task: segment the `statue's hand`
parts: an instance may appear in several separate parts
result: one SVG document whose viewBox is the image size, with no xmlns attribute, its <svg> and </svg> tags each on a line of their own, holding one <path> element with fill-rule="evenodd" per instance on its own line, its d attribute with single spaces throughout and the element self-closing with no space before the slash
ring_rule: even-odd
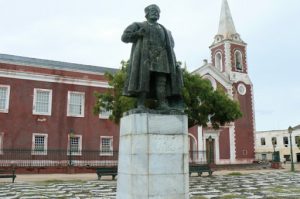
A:
<svg viewBox="0 0 300 199">
<path fill-rule="evenodd" d="M 136 35 L 140 37 L 143 37 L 145 35 L 146 31 L 143 27 L 141 28 L 137 31 L 136 30 Z"/>
</svg>

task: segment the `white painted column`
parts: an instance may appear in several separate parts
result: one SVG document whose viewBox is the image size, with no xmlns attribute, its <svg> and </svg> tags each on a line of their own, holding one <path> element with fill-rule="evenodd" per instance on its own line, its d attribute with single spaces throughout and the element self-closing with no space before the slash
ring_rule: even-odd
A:
<svg viewBox="0 0 300 199">
<path fill-rule="evenodd" d="M 233 123 L 229 128 L 229 137 L 230 145 L 229 143 L 230 149 L 230 163 L 232 164 L 236 162 L 236 155 L 235 151 L 236 153 L 235 138 L 235 127 Z"/>
</svg>

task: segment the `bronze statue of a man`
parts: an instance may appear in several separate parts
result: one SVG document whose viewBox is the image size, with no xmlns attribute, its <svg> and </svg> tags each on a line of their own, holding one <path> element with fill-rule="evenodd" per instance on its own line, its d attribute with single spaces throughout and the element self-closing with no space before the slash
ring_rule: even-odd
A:
<svg viewBox="0 0 300 199">
<path fill-rule="evenodd" d="M 122 41 L 126 43 L 133 43 L 127 73 L 127 78 L 125 82 L 124 90 L 123 94 L 127 96 L 136 97 L 137 99 L 137 109 L 145 109 L 145 100 L 149 98 L 157 100 L 158 104 L 157 110 L 167 110 L 173 108 L 178 108 L 178 104 L 181 99 L 181 91 L 183 86 L 182 75 L 180 68 L 176 63 L 175 55 L 173 50 L 174 46 L 174 42 L 170 32 L 163 26 L 157 22 L 160 16 L 160 8 L 156 5 L 152 4 L 145 8 L 145 16 L 148 21 L 142 22 L 136 22 L 128 26 L 125 30 L 122 36 Z"/>
</svg>

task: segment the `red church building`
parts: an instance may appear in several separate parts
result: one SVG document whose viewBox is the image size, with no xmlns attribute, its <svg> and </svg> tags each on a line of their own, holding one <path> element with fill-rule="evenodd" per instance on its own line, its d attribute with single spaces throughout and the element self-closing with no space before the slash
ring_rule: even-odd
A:
<svg viewBox="0 0 300 199">
<path fill-rule="evenodd" d="M 209 80 L 214 89 L 222 89 L 233 99 L 239 102 L 243 117 L 217 130 L 210 128 L 195 127 L 190 130 L 190 149 L 196 151 L 206 151 L 206 154 L 196 153 L 192 153 L 190 159 L 195 161 L 207 158 L 207 161 L 217 164 L 239 164 L 252 163 L 254 159 L 255 131 L 254 111 L 253 100 L 253 87 L 248 74 L 247 54 L 246 47 L 247 45 L 236 31 L 228 4 L 227 0 L 223 0 L 220 17 L 218 33 L 214 38 L 212 45 L 210 47 L 212 63 L 208 63 L 205 59 L 203 65 L 192 73 L 198 74 L 205 79 Z"/>
<path fill-rule="evenodd" d="M 116 69 L 33 58 L 10 55 L 0 54 L 0 167 L 14 165 L 19 167 L 42 166 L 62 166 L 66 165 L 83 166 L 98 166 L 105 162 L 117 164 L 117 154 L 119 143 L 119 127 L 108 119 L 109 112 L 103 112 L 99 115 L 93 114 L 93 108 L 96 99 L 93 92 L 104 92 L 109 86 L 104 76 L 105 72 L 115 73 Z M 254 128 L 253 93 L 252 84 L 248 75 L 248 70 L 246 50 L 246 44 L 236 32 L 227 1 L 223 0 L 219 28 L 213 43 L 210 47 L 212 63 L 205 61 L 203 66 L 193 72 L 210 81 L 214 89 L 223 89 L 233 99 L 238 101 L 244 116 L 218 130 L 196 126 L 189 130 L 191 161 L 206 161 L 216 164 L 239 164 L 252 163 L 254 159 Z"/>
</svg>

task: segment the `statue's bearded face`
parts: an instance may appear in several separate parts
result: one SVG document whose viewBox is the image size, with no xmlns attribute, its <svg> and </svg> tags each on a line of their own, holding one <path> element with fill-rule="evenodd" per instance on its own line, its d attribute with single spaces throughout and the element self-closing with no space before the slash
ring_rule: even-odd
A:
<svg viewBox="0 0 300 199">
<path fill-rule="evenodd" d="M 159 14 L 159 10 L 158 10 L 154 7 L 152 8 L 150 8 L 147 16 L 147 19 L 149 19 L 153 21 L 157 21 L 159 19 L 160 15 Z"/>
</svg>

